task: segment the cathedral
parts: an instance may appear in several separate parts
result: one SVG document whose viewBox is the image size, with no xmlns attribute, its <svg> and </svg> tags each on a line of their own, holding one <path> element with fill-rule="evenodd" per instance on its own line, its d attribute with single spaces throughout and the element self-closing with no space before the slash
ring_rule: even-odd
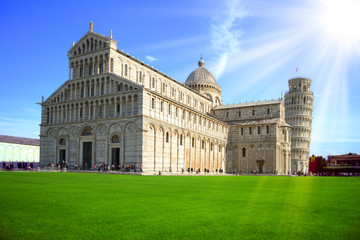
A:
<svg viewBox="0 0 360 240">
<path fill-rule="evenodd" d="M 153 174 L 160 171 L 168 173 L 205 173 L 219 174 L 226 172 L 257 173 L 286 175 L 293 171 L 307 172 L 310 146 L 313 103 L 314 95 L 310 90 L 311 80 L 307 78 L 294 78 L 289 80 L 289 91 L 282 97 L 276 100 L 225 105 L 222 104 L 221 89 L 212 75 L 205 67 L 205 61 L 200 59 L 197 67 L 188 77 L 184 83 L 179 82 L 117 48 L 117 41 L 111 36 L 104 36 L 93 31 L 93 25 L 91 21 L 89 31 L 68 51 L 69 65 L 69 79 L 65 82 L 42 103 L 42 114 L 40 128 L 40 165 L 45 166 L 52 164 L 67 164 L 70 168 L 91 169 L 95 167 L 107 165 L 114 169 L 131 166 L 134 171 L 140 171 L 144 174 Z"/>
</svg>

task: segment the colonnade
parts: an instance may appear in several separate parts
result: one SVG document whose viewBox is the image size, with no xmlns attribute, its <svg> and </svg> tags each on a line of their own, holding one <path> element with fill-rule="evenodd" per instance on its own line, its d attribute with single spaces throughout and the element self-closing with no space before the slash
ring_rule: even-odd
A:
<svg viewBox="0 0 360 240">
<path fill-rule="evenodd" d="M 145 153 L 144 163 L 147 169 L 153 171 L 176 171 L 176 172 L 192 170 L 194 172 L 199 169 L 203 173 L 205 169 L 214 172 L 221 169 L 225 170 L 225 142 L 222 142 L 215 138 L 204 136 L 188 131 L 183 131 L 179 129 L 166 128 L 162 126 L 149 125 L 149 130 L 146 134 L 145 140 L 146 148 L 149 152 Z"/>
<path fill-rule="evenodd" d="M 80 101 L 66 104 L 61 104 L 47 107 L 47 124 L 54 124 L 81 121 L 109 118 L 131 116 L 137 115 L 139 110 L 138 97 L 139 96 L 135 93 L 131 94 L 126 94 L 113 97 L 104 98 L 93 100 Z"/>
<path fill-rule="evenodd" d="M 109 77 L 103 78 L 97 78 L 79 81 L 78 82 L 70 83 L 50 101 L 52 103 L 76 100 L 91 97 L 101 96 L 118 92 L 123 92 L 130 91 L 138 89 L 128 84 L 122 83 Z"/>
<path fill-rule="evenodd" d="M 80 59 L 70 63 L 69 66 L 69 80 L 75 79 L 78 78 L 90 76 L 103 73 L 106 72 L 113 72 L 113 64 L 110 64 L 110 59 L 106 56 L 108 55 L 101 55 L 97 56 L 88 58 Z"/>
<path fill-rule="evenodd" d="M 154 96 L 150 96 L 150 100 L 149 115 L 154 118 L 173 124 L 177 126 L 186 128 L 198 132 L 206 134 L 223 135 L 227 135 L 227 126 L 219 121 L 217 121 L 205 115 L 184 107 L 171 101 L 166 100 L 165 98 L 161 98 L 153 95 Z"/>
</svg>

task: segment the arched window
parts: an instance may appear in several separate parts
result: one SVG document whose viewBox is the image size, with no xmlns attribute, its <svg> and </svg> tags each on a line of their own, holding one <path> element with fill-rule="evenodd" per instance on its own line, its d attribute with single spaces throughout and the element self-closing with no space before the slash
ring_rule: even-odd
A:
<svg viewBox="0 0 360 240">
<path fill-rule="evenodd" d="M 99 64 L 99 73 L 103 73 L 103 63 L 102 60 Z"/>
<path fill-rule="evenodd" d="M 166 136 L 166 143 L 170 142 L 169 141 L 169 133 L 167 131 Z"/>
<path fill-rule="evenodd" d="M 139 83 L 142 83 L 142 73 L 143 72 L 139 71 L 139 81 L 138 79 Z"/>
<path fill-rule="evenodd" d="M 155 100 L 156 99 L 152 98 L 152 109 L 156 108 L 155 107 Z"/>
<path fill-rule="evenodd" d="M 120 141 L 120 139 L 118 135 L 114 135 L 111 139 L 111 142 L 114 143 L 119 143 Z"/>
<path fill-rule="evenodd" d="M 66 145 L 66 143 L 65 139 L 61 138 L 59 141 L 59 145 Z"/>
<path fill-rule="evenodd" d="M 154 90 L 155 86 L 155 78 L 152 78 L 152 87 Z"/>
<path fill-rule="evenodd" d="M 246 157 L 246 148 L 244 146 L 242 149 L 242 157 Z"/>
<path fill-rule="evenodd" d="M 124 66 L 124 75 L 127 76 L 128 74 L 128 67 L 126 63 Z"/>
<path fill-rule="evenodd" d="M 85 127 L 83 130 L 81 135 L 83 136 L 87 136 L 92 135 L 92 129 L 89 127 Z"/>
<path fill-rule="evenodd" d="M 193 148 L 195 144 L 194 140 L 194 136 L 192 139 L 192 146 Z"/>
<path fill-rule="evenodd" d="M 183 143 L 183 135 L 181 133 L 180 138 L 180 145 L 184 144 Z"/>
<path fill-rule="evenodd" d="M 205 143 L 203 139 L 202 141 L 202 149 L 206 148 L 205 147 Z"/>
</svg>

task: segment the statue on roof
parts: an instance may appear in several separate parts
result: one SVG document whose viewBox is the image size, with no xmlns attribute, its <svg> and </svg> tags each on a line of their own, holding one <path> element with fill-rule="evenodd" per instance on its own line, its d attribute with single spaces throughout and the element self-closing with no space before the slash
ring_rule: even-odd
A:
<svg viewBox="0 0 360 240">
<path fill-rule="evenodd" d="M 91 20 L 90 25 L 90 31 L 93 31 L 93 22 Z"/>
</svg>

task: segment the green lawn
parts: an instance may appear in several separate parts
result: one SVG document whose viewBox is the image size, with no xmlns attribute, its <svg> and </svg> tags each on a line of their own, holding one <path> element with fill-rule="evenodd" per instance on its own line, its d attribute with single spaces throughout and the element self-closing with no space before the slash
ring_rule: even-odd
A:
<svg viewBox="0 0 360 240">
<path fill-rule="evenodd" d="M 128 176 L 104 174 L 25 172 L 6 173 L 0 171 L 0 239 L 360 239 L 360 178 L 310 177 L 242 176 Z"/>
</svg>

